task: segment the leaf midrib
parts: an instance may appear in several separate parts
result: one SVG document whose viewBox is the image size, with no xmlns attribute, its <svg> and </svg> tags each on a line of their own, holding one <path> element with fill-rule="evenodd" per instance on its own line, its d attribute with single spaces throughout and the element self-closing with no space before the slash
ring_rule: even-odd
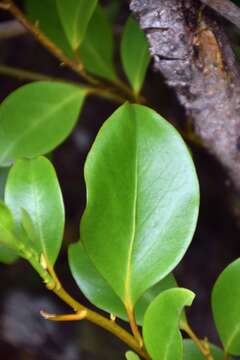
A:
<svg viewBox="0 0 240 360">
<path fill-rule="evenodd" d="M 144 51 L 142 51 L 139 62 L 140 65 L 137 68 L 135 74 L 133 74 L 133 84 L 134 90 L 135 92 L 139 92 L 142 84 L 140 82 L 140 74 L 141 76 L 141 82 L 143 77 L 142 75 L 143 67 L 143 66 L 145 63 L 146 56 L 148 55 L 148 48 L 145 48 Z M 136 85 L 137 82 L 137 87 Z"/>
<path fill-rule="evenodd" d="M 79 5 L 77 11 L 76 9 L 75 21 L 73 23 L 73 44 L 72 44 L 74 49 L 77 49 L 79 47 L 78 30 L 78 26 L 80 14 L 81 2 L 79 2 Z"/>
<path fill-rule="evenodd" d="M 225 347 L 225 351 L 228 353 L 229 352 L 229 348 L 230 348 L 238 333 L 240 333 L 240 324 L 238 324 L 235 328 L 227 343 Z"/>
<path fill-rule="evenodd" d="M 138 165 L 137 142 L 137 121 L 135 112 L 134 110 L 129 113 L 132 113 L 133 111 L 134 117 L 133 121 L 135 122 L 135 152 L 134 175 L 134 185 L 133 202 L 133 206 L 132 221 L 133 219 L 132 227 L 132 231 L 130 239 L 129 250 L 127 260 L 126 272 L 125 289 L 125 307 L 130 310 L 132 310 L 133 306 L 131 296 L 131 288 L 132 262 L 132 258 L 134 247 L 137 219 L 137 214 L 138 192 Z"/>
<path fill-rule="evenodd" d="M 94 46 L 91 46 L 91 42 L 90 41 L 86 41 L 84 45 L 93 56 L 95 59 L 100 69 L 104 72 L 104 75 L 107 79 L 107 77 L 110 79 L 116 79 L 116 77 L 114 69 L 112 65 L 110 57 L 108 58 L 110 59 L 104 59 Z M 111 77 L 107 76 L 106 75 L 109 71 L 110 76 Z M 80 48 L 80 52 L 81 54 L 81 50 Z M 107 69 L 107 73 L 106 72 Z"/>
</svg>

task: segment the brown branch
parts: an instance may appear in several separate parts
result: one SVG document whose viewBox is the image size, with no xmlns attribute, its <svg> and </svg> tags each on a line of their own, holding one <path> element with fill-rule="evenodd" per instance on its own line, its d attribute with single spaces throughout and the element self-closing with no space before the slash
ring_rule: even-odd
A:
<svg viewBox="0 0 240 360">
<path fill-rule="evenodd" d="M 137 17 L 149 40 L 151 53 L 154 58 L 156 70 L 162 73 L 168 85 L 175 89 L 177 95 L 187 114 L 192 120 L 197 134 L 206 148 L 216 157 L 227 170 L 230 178 L 237 189 L 240 190 L 240 83 L 239 68 L 228 40 L 223 30 L 216 19 L 216 14 L 206 8 L 202 10 L 201 3 L 196 0 L 131 0 L 131 9 Z"/>
<path fill-rule="evenodd" d="M 29 81 L 44 81 L 61 82 L 70 84 L 81 87 L 83 89 L 85 89 L 88 94 L 102 98 L 118 104 L 123 104 L 126 100 L 125 98 L 111 91 L 111 89 L 105 88 L 96 87 L 79 83 L 56 77 L 54 77 L 40 73 L 35 72 L 23 69 L 0 64 L 0 75 L 5 76 L 12 77 L 20 80 Z"/>
<path fill-rule="evenodd" d="M 10 0 L 2 0 L 0 3 L 0 8 L 9 12 L 35 37 L 37 41 L 43 45 L 49 52 L 59 60 L 61 65 L 67 66 L 89 83 L 95 86 L 98 86 L 109 93 L 112 92 L 115 98 L 119 97 L 123 97 L 128 100 L 141 103 L 146 102 L 144 98 L 140 96 L 136 99 L 136 97 L 133 93 L 131 89 L 123 82 L 119 78 L 115 81 L 106 84 L 99 79 L 90 75 L 85 69 L 82 63 L 80 63 L 70 58 L 59 48 L 34 24 L 29 21 L 21 10 L 15 5 L 14 1 Z"/>
<path fill-rule="evenodd" d="M 47 37 L 38 27 L 33 24 L 28 20 L 20 9 L 16 6 L 12 0 L 2 0 L 2 3 L 0 3 L 0 7 L 8 11 L 35 37 L 37 41 L 41 43 L 43 46 L 47 48 L 49 52 L 59 60 L 61 64 L 69 67 L 83 78 L 90 83 L 95 84 L 98 82 L 97 80 L 86 73 L 82 64 L 78 63 L 71 59 Z"/>
</svg>

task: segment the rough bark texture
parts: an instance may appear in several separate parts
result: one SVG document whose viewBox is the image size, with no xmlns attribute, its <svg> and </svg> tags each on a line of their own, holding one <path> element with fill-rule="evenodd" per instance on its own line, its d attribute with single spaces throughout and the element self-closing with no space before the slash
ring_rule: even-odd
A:
<svg viewBox="0 0 240 360">
<path fill-rule="evenodd" d="M 216 15 L 207 9 L 202 10 L 201 4 L 195 0 L 132 0 L 130 6 L 132 11 L 139 20 L 141 28 L 145 31 L 150 44 L 150 50 L 154 60 L 155 69 L 163 74 L 167 84 L 175 89 L 176 93 L 188 116 L 192 118 L 196 133 L 200 136 L 204 145 L 222 164 L 227 170 L 230 178 L 238 191 L 240 191 L 240 83 L 239 68 L 228 40 L 222 28 L 218 23 Z"/>
</svg>

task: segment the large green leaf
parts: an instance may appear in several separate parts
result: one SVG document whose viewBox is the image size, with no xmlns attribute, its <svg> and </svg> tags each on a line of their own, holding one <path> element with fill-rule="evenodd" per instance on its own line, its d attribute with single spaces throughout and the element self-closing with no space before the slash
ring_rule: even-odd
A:
<svg viewBox="0 0 240 360">
<path fill-rule="evenodd" d="M 190 306 L 193 300 L 195 295 L 189 290 L 181 288 L 174 288 L 165 291 L 158 296 L 151 304 L 147 310 L 144 317 L 143 332 L 144 343 L 148 352 L 153 360 L 182 360 L 183 352 L 183 347 L 181 334 L 179 330 L 179 320 L 184 307 L 185 306 Z"/>
<path fill-rule="evenodd" d="M 115 81 L 117 77 L 114 67 L 113 61 L 114 49 L 113 33 L 112 30 L 111 25 L 103 9 L 98 5 L 91 19 L 83 42 L 79 50 L 81 59 L 83 62 L 86 69 L 91 73 L 100 77 Z"/>
<path fill-rule="evenodd" d="M 206 358 L 200 351 L 196 346 L 193 341 L 189 339 L 186 339 L 183 341 L 184 355 L 183 359 L 186 360 L 206 360 Z M 218 347 L 214 345 L 210 344 L 211 355 L 212 354 L 214 358 L 214 360 L 224 360 L 224 354 L 222 350 Z"/>
<path fill-rule="evenodd" d="M 93 304 L 99 308 L 117 316 L 123 320 L 127 320 L 127 315 L 122 302 L 103 277 L 99 273 L 94 266 L 80 241 L 79 243 L 73 244 L 69 247 L 69 262 L 72 274 L 79 287 L 84 294 Z M 135 311 L 137 323 L 141 326 L 143 319 L 143 317 L 147 308 L 153 299 L 161 292 L 169 288 L 176 287 L 177 285 L 174 275 L 170 274 L 153 287 L 148 290 L 143 295 L 137 303 Z"/>
<path fill-rule="evenodd" d="M 125 104 L 116 111 L 103 126 L 98 135 L 86 161 L 85 176 L 87 187 L 87 205 L 80 227 L 80 237 L 89 256 L 96 268 L 102 275 L 128 308 L 132 310 L 135 304 L 144 292 L 166 276 L 180 261 L 191 241 L 197 220 L 199 203 L 199 194 L 198 183 L 193 163 L 189 153 L 182 139 L 175 129 L 154 111 L 144 106 Z"/>
<path fill-rule="evenodd" d="M 36 82 L 24 86 L 11 93 L 3 102 L 0 107 L 0 165 L 5 166 L 17 159 L 23 157 L 32 157 L 46 153 L 52 150 L 64 140 L 69 135 L 77 121 L 86 93 L 86 92 L 78 87 L 68 84 L 48 82 Z"/>
<path fill-rule="evenodd" d="M 215 323 L 219 334 L 224 346 L 226 352 L 235 355 L 240 355 L 240 288 L 239 284 L 240 274 L 240 259 L 238 259 L 232 263 L 221 273 L 214 286 L 212 296 L 212 306 Z"/>
<path fill-rule="evenodd" d="M 73 57 L 73 53 L 66 36 L 61 23 L 57 9 L 56 0 L 43 0 L 39 1 L 31 0 L 25 0 L 25 5 L 28 18 L 34 23 L 36 23 L 39 28 L 60 48 L 70 57 Z"/>
<path fill-rule="evenodd" d="M 139 356 L 133 352 L 131 351 L 127 351 L 125 355 L 127 360 L 140 360 Z"/>
<path fill-rule="evenodd" d="M 18 160 L 10 171 L 7 182 L 5 196 L 6 203 L 12 211 L 17 227 L 17 233 L 21 234 L 22 225 L 33 244 L 33 245 L 40 257 L 43 255 L 45 260 L 52 266 L 55 262 L 61 246 L 64 226 L 64 209 L 61 192 L 55 171 L 50 161 L 43 157 L 39 157 L 31 160 Z M 28 231 L 31 226 L 33 230 Z M 29 220 L 26 214 L 29 214 Z"/>
<path fill-rule="evenodd" d="M 61 21 L 67 37 L 72 49 L 77 50 L 81 43 L 84 37 L 89 22 L 92 16 L 98 1 L 96 0 L 56 0 L 57 6 Z"/>
<path fill-rule="evenodd" d="M 130 16 L 125 26 L 122 39 L 121 46 L 121 57 L 124 70 L 129 81 L 135 93 L 137 93 L 140 91 L 143 84 L 146 72 L 148 66 L 150 61 L 149 46 L 146 38 L 144 32 L 140 28 L 137 22 Z"/>
</svg>

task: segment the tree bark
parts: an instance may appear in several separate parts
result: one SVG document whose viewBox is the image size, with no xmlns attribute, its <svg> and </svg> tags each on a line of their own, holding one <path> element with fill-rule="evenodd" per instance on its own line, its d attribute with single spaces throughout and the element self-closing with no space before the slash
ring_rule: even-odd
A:
<svg viewBox="0 0 240 360">
<path fill-rule="evenodd" d="M 154 59 L 154 66 L 156 70 L 161 72 L 169 86 L 175 89 L 178 99 L 186 111 L 187 116 L 191 117 L 196 132 L 202 140 L 203 144 L 221 163 L 225 168 L 235 188 L 240 192 L 240 71 L 228 39 L 215 13 L 203 7 L 199 1 L 193 0 L 132 0 L 130 8 L 139 21 L 141 27 L 145 32 L 149 41 L 151 54 Z"/>
</svg>

